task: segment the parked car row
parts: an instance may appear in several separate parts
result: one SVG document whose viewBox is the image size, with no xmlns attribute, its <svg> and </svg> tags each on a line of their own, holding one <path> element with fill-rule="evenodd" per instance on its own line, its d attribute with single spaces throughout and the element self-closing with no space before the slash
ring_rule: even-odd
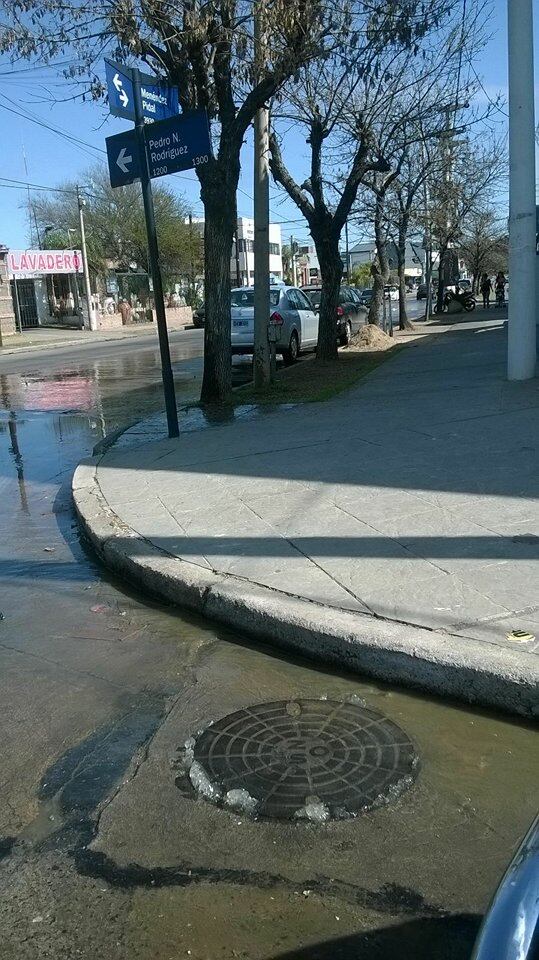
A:
<svg viewBox="0 0 539 960">
<path fill-rule="evenodd" d="M 318 338 L 319 314 L 321 298 L 321 288 L 312 286 L 301 289 L 284 285 L 275 285 L 270 288 L 269 322 L 275 327 L 276 352 L 282 354 L 285 363 L 290 364 L 296 361 L 300 353 L 316 349 Z M 254 287 L 241 287 L 231 291 L 231 341 L 233 354 L 251 354 L 254 347 Z M 347 345 L 353 336 L 366 321 L 366 312 L 361 305 L 359 295 L 353 288 L 341 287 L 336 318 L 336 337 L 340 345 Z"/>
<path fill-rule="evenodd" d="M 276 283 L 269 290 L 269 322 L 275 329 L 276 352 L 282 354 L 285 363 L 292 363 L 296 361 L 300 353 L 316 349 L 318 338 L 319 312 L 322 292 L 320 286 L 309 286 L 301 289 Z M 231 290 L 231 341 L 233 354 L 248 354 L 254 351 L 254 287 L 241 287 Z M 343 285 L 340 290 L 336 318 L 336 339 L 340 345 L 347 345 L 353 336 L 367 320 L 367 313 L 361 300 L 360 291 Z M 197 329 L 205 326 L 205 306 L 203 304 L 193 312 L 193 324 Z"/>
</svg>

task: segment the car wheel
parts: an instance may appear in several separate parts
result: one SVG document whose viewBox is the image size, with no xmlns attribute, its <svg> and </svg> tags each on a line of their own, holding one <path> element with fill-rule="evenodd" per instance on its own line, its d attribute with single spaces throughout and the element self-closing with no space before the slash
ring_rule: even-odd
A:
<svg viewBox="0 0 539 960">
<path fill-rule="evenodd" d="M 299 351 L 299 342 L 297 333 L 294 331 L 291 335 L 288 349 L 283 352 L 283 359 L 286 366 L 291 365 L 298 361 Z"/>
</svg>

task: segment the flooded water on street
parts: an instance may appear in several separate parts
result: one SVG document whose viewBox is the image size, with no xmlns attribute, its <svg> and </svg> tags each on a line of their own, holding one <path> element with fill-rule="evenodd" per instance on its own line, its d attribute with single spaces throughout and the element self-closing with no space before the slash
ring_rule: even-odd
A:
<svg viewBox="0 0 539 960">
<path fill-rule="evenodd" d="M 466 960 L 480 915 L 514 845 L 532 817 L 537 795 L 536 733 L 527 725 L 349 676 L 283 656 L 142 596 L 109 576 L 80 539 L 72 507 L 70 482 L 74 468 L 107 434 L 163 409 L 157 349 L 130 345 L 124 356 L 118 347 L 99 356 L 36 354 L 0 359 L 0 506 L 1 558 L 0 683 L 2 751 L 0 829 L 2 958 L 174 960 L 188 956 L 195 960 L 303 960 L 376 957 L 421 960 Z M 353 695 L 399 724 L 416 745 L 422 762 L 417 785 L 395 803 L 356 820 L 322 827 L 252 823 L 196 799 L 176 781 L 175 758 L 187 737 L 212 720 L 253 703 L 302 697 L 338 699 Z M 200 342 L 177 339 L 172 348 L 179 403 L 197 400 L 201 375 Z"/>
</svg>

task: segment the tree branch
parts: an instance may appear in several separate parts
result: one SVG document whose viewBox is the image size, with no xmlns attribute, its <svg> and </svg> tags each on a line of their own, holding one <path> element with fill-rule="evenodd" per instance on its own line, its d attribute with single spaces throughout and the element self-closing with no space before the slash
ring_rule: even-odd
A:
<svg viewBox="0 0 539 960">
<path fill-rule="evenodd" d="M 292 200 L 294 201 L 309 224 L 315 219 L 315 210 L 313 204 L 290 174 L 285 165 L 277 138 L 274 132 L 271 132 L 269 137 L 270 153 L 270 158 L 269 165 L 274 178 L 286 191 Z"/>
</svg>

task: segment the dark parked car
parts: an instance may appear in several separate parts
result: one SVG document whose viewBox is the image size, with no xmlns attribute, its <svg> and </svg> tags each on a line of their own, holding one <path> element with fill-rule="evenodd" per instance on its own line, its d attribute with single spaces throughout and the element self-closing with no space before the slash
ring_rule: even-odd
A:
<svg viewBox="0 0 539 960">
<path fill-rule="evenodd" d="M 374 291 L 372 288 L 364 288 L 360 293 L 360 301 L 361 305 L 365 307 L 369 307 L 373 299 Z"/>
<path fill-rule="evenodd" d="M 341 286 L 339 296 L 339 305 L 337 309 L 337 338 L 340 345 L 347 345 L 352 337 L 366 321 L 366 311 L 361 303 L 359 291 L 347 286 Z M 310 299 L 315 311 L 319 312 L 321 296 L 321 286 L 304 286 L 303 290 Z"/>
<path fill-rule="evenodd" d="M 193 324 L 195 328 L 203 328 L 205 324 L 205 307 L 204 303 L 197 308 L 193 310 Z"/>
<path fill-rule="evenodd" d="M 417 288 L 416 299 L 419 300 L 423 299 L 427 299 L 427 283 L 420 283 Z"/>
</svg>

